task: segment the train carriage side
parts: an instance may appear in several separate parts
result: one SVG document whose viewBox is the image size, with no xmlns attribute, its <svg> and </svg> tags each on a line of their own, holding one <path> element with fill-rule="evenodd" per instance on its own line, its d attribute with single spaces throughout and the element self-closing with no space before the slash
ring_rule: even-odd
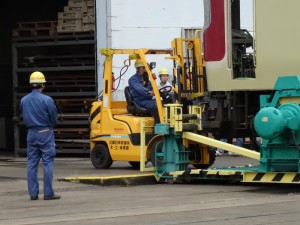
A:
<svg viewBox="0 0 300 225">
<path fill-rule="evenodd" d="M 296 12 L 300 5 L 300 1 L 294 0 L 285 1 L 281 0 L 265 0 L 263 1 L 253 0 L 253 32 L 241 28 L 240 21 L 241 16 L 240 5 L 243 1 L 235 0 L 205 0 L 205 21 L 203 35 L 203 49 L 206 72 L 207 86 L 209 103 L 208 108 L 211 110 L 204 115 L 205 120 L 203 124 L 204 128 L 213 130 L 217 137 L 224 137 L 249 136 L 253 134 L 252 125 L 252 121 L 254 116 L 259 109 L 259 95 L 271 92 L 273 86 L 276 81 L 278 76 L 286 76 L 299 74 L 300 70 L 300 64 L 298 58 L 300 47 L 298 43 L 300 32 L 298 21 L 300 21 L 300 14 Z"/>
</svg>

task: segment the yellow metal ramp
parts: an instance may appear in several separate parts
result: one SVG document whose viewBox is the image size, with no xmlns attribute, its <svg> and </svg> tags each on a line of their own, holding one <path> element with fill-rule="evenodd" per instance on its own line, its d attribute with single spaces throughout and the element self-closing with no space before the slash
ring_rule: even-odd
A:
<svg viewBox="0 0 300 225">
<path fill-rule="evenodd" d="M 182 138 L 183 138 L 211 146 L 218 148 L 223 149 L 227 151 L 239 154 L 244 156 L 250 158 L 258 160 L 260 159 L 260 153 L 244 148 L 230 144 L 220 141 L 201 135 L 190 132 L 183 132 Z"/>
</svg>

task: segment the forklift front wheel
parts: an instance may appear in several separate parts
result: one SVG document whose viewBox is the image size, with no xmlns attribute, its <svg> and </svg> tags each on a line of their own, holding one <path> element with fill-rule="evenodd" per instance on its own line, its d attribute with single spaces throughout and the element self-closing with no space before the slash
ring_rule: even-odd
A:
<svg viewBox="0 0 300 225">
<path fill-rule="evenodd" d="M 102 144 L 98 144 L 96 145 L 95 145 L 91 152 L 91 161 L 94 167 L 98 169 L 107 169 L 111 166 L 113 161 L 112 160 L 110 154 L 106 145 Z"/>
</svg>

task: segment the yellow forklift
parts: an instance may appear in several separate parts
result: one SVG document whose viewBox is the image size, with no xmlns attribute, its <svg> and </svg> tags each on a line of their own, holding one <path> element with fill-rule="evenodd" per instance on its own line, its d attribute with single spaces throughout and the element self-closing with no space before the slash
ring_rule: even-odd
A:
<svg viewBox="0 0 300 225">
<path fill-rule="evenodd" d="M 102 94 L 98 101 L 93 102 L 90 112 L 90 150 L 91 162 L 95 168 L 108 168 L 112 165 L 113 161 L 128 161 L 133 168 L 139 169 L 141 158 L 145 159 L 142 163 L 144 164 L 151 161 L 154 166 L 155 156 L 154 152 L 161 151 L 164 141 L 164 135 L 156 135 L 154 131 L 154 119 L 147 110 L 140 107 L 132 100 L 127 86 L 124 91 L 125 101 L 116 101 L 112 99 L 113 87 L 112 71 L 114 55 L 125 55 L 129 57 L 124 63 L 125 72 L 133 60 L 140 59 L 144 64 L 154 91 L 161 124 L 166 123 L 166 116 L 162 102 L 160 92 L 152 75 L 152 70 L 155 63 L 148 63 L 147 59 L 147 55 L 167 55 L 166 59 L 172 59 L 174 62 L 173 81 L 172 81 L 177 99 L 176 103 L 182 103 L 175 106 L 186 114 L 190 114 L 196 110 L 189 102 L 193 96 L 199 96 L 204 94 L 203 87 L 203 61 L 199 50 L 201 46 L 200 39 L 175 39 L 172 43 L 173 49 L 167 50 L 143 49 L 101 49 L 101 54 L 105 56 L 103 82 Z M 215 160 L 215 150 L 206 145 L 191 141 L 185 141 L 185 149 L 188 153 L 190 164 L 197 168 L 205 169 L 212 165 Z M 193 132 L 201 133 L 201 118 L 201 111 L 203 106 L 196 106 L 198 114 L 198 119 L 193 118 L 192 120 L 187 119 L 187 123 L 198 123 L 197 126 L 186 126 L 193 127 Z M 188 57 L 183 57 L 183 52 L 185 48 L 190 52 Z M 141 138 L 145 138 L 145 143 L 143 151 L 141 151 Z M 119 80 L 123 74 L 122 74 L 114 80 Z M 145 137 L 141 137 L 141 133 L 145 134 Z M 190 74 L 194 74 L 192 79 Z M 146 129 L 144 133 L 141 129 Z M 144 154 L 142 158 L 140 154 Z"/>
</svg>

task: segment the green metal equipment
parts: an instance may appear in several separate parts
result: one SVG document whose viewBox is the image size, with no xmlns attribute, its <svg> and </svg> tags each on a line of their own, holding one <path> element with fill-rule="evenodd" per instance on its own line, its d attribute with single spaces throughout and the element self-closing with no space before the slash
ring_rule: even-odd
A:
<svg viewBox="0 0 300 225">
<path fill-rule="evenodd" d="M 167 124 L 156 124 L 155 129 L 155 134 L 164 134 L 164 140 L 163 145 L 161 150 L 159 141 L 154 148 L 156 157 L 155 156 L 156 174 L 162 174 L 166 172 L 175 171 L 179 171 L 186 170 L 189 163 L 189 156 L 188 158 L 189 152 L 185 148 L 183 144 L 182 138 L 182 134 L 175 132 L 173 127 L 171 127 Z"/>
<path fill-rule="evenodd" d="M 164 124 L 157 124 L 155 128 L 155 133 L 165 136 L 163 141 L 155 146 L 156 174 L 156 179 L 161 182 L 182 182 L 194 180 L 204 180 L 211 179 L 240 181 L 246 183 L 271 183 L 300 184 L 300 143 L 300 105 L 300 76 L 290 76 L 288 77 L 279 77 L 275 85 L 274 90 L 271 95 L 264 95 L 260 97 L 260 102 L 261 108 L 254 120 L 254 127 L 262 139 L 261 149 L 261 153 L 229 144 L 201 135 L 201 125 L 197 126 L 195 121 L 185 125 L 182 124 L 183 118 L 180 113 L 176 114 L 176 110 L 170 110 L 165 114 L 167 119 Z M 188 148 L 185 142 L 190 142 L 199 143 L 237 153 L 250 158 L 259 160 L 259 165 L 255 166 L 250 165 L 242 167 L 198 169 L 188 169 Z M 201 116 L 197 115 L 197 122 L 201 121 Z M 184 129 L 184 127 L 188 127 L 193 129 Z"/>
<path fill-rule="evenodd" d="M 260 99 L 261 110 L 257 114 L 254 121 L 254 125 L 257 132 L 262 139 L 260 165 L 260 171 L 265 172 L 300 172 L 300 148 L 298 143 L 300 143 L 300 108 L 299 104 L 300 100 L 300 76 L 292 76 L 288 77 L 279 77 L 275 85 L 273 95 L 263 95 Z"/>
</svg>

